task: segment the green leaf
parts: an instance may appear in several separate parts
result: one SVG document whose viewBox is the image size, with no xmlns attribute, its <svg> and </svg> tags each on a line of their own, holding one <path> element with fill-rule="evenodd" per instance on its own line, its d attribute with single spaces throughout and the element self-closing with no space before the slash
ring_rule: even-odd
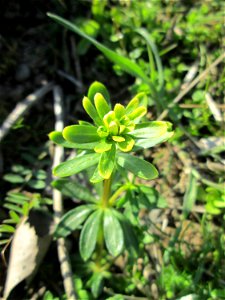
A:
<svg viewBox="0 0 225 300">
<path fill-rule="evenodd" d="M 107 143 L 105 140 L 101 140 L 101 142 L 100 142 L 95 146 L 94 151 L 98 153 L 102 153 L 106 151 L 108 151 L 112 148 L 112 144 L 111 143 Z"/>
<path fill-rule="evenodd" d="M 46 184 L 45 181 L 41 180 L 31 180 L 28 182 L 28 186 L 35 189 L 41 189 L 45 188 Z"/>
<path fill-rule="evenodd" d="M 65 237 L 71 233 L 73 231 L 79 228 L 79 227 L 96 207 L 95 205 L 83 205 L 71 210 L 65 214 L 57 225 L 54 235 L 57 238 L 61 237 Z"/>
<path fill-rule="evenodd" d="M 117 161 L 120 166 L 126 169 L 135 175 L 141 178 L 150 180 L 158 177 L 158 172 L 154 166 L 150 163 L 144 160 L 134 156 L 128 154 L 120 153 L 119 152 Z"/>
<path fill-rule="evenodd" d="M 119 103 L 117 103 L 114 108 L 115 115 L 118 120 L 119 120 L 125 115 L 126 111 L 125 107 Z"/>
<path fill-rule="evenodd" d="M 91 291 L 94 297 L 97 298 L 99 297 L 102 292 L 103 288 L 104 278 L 102 274 L 100 273 L 94 273 L 91 279 Z"/>
<path fill-rule="evenodd" d="M 145 39 L 147 44 L 151 49 L 154 55 L 156 63 L 158 73 L 158 77 L 159 87 L 160 89 L 163 85 L 164 81 L 164 76 L 162 64 L 157 47 L 151 38 L 150 34 L 149 33 L 146 29 L 142 28 L 137 28 L 139 29 L 134 30 L 138 33 Z"/>
<path fill-rule="evenodd" d="M 15 196 L 17 195 L 12 196 L 10 194 L 7 198 L 6 196 L 6 200 L 9 202 L 17 204 L 21 204 L 24 205 L 22 204 L 30 199 L 28 198 L 22 198 Z"/>
<path fill-rule="evenodd" d="M 102 125 L 102 121 L 99 116 L 96 110 L 96 109 L 92 103 L 89 99 L 90 98 L 84 97 L 82 103 L 84 108 L 87 113 L 92 119 L 97 126 L 101 126 Z"/>
<path fill-rule="evenodd" d="M 60 298 L 55 298 L 51 292 L 50 291 L 46 291 L 43 297 L 43 300 L 57 300 Z"/>
<path fill-rule="evenodd" d="M 134 120 L 139 119 L 144 116 L 147 112 L 147 111 L 146 107 L 142 106 L 141 106 L 137 108 L 128 115 L 128 117 L 130 120 Z"/>
<path fill-rule="evenodd" d="M 126 136 L 125 141 L 121 142 L 118 143 L 118 146 L 120 150 L 124 152 L 128 152 L 132 150 L 134 145 L 135 145 L 135 141 L 130 136 Z"/>
<path fill-rule="evenodd" d="M 62 134 L 63 133 L 58 131 L 54 131 L 49 134 L 50 141 L 51 140 L 58 145 L 59 145 L 66 148 L 70 148 L 85 149 L 93 149 L 95 143 L 85 143 L 85 145 L 83 144 L 73 143 L 65 140 Z"/>
<path fill-rule="evenodd" d="M 197 183 L 197 178 L 193 175 L 192 171 L 189 176 L 189 180 L 187 186 L 183 201 L 183 213 L 186 217 L 188 213 L 190 213 L 195 203 L 197 196 L 197 192 L 198 188 Z"/>
<path fill-rule="evenodd" d="M 103 118 L 110 110 L 110 108 L 107 102 L 103 96 L 102 94 L 98 93 L 94 96 L 94 100 L 95 106 L 100 118 L 103 119 Z"/>
<path fill-rule="evenodd" d="M 137 258 L 139 249 L 137 236 L 135 234 L 134 229 L 132 225 L 129 221 L 124 215 L 117 211 L 113 212 L 115 213 L 122 227 L 124 238 L 125 248 L 128 252 L 130 257 L 128 258 Z"/>
<path fill-rule="evenodd" d="M 126 110 L 126 114 L 128 114 L 135 110 L 139 105 L 139 99 L 135 96 L 128 104 L 125 109 Z"/>
<path fill-rule="evenodd" d="M 91 214 L 88 218 L 83 227 L 81 233 L 79 242 L 80 254 L 84 261 L 87 261 L 91 256 L 95 248 L 97 240 L 99 230 L 102 218 L 102 210 L 99 209 Z"/>
<path fill-rule="evenodd" d="M 151 121 L 153 122 L 144 123 L 136 125 L 134 130 L 128 133 L 136 138 L 144 139 L 157 138 L 163 135 L 168 132 L 171 127 L 171 123 L 163 121 Z"/>
<path fill-rule="evenodd" d="M 155 188 L 144 185 L 140 185 L 138 186 L 139 190 L 139 193 L 144 195 L 146 197 L 146 201 L 149 203 L 144 203 L 142 204 L 146 204 L 146 208 L 151 209 L 156 207 L 159 208 L 164 208 L 168 207 L 167 201 L 163 198 Z"/>
<path fill-rule="evenodd" d="M 113 213 L 112 209 L 108 209 L 104 211 L 104 221 L 103 226 L 105 243 L 108 250 L 111 255 L 115 257 L 119 255 L 123 249 L 124 245 L 124 238 L 122 229 L 120 223 L 116 217 Z"/>
<path fill-rule="evenodd" d="M 12 166 L 12 171 L 16 173 L 21 173 L 25 170 L 24 166 L 17 164 Z"/>
<path fill-rule="evenodd" d="M 36 178 L 41 180 L 45 180 L 47 177 L 46 171 L 42 170 L 38 170 L 33 173 L 33 174 Z"/>
<path fill-rule="evenodd" d="M 53 169 L 53 174 L 56 176 L 61 177 L 65 177 L 73 175 L 78 173 L 81 171 L 94 165 L 97 164 L 100 158 L 100 154 L 96 153 L 91 153 L 93 154 L 88 154 L 80 156 L 62 163 Z"/>
<path fill-rule="evenodd" d="M 18 206 L 13 204 L 7 203 L 2 206 L 8 209 L 19 213 L 22 214 L 22 208 L 21 208 Z"/>
<path fill-rule="evenodd" d="M 29 204 L 29 202 L 28 204 L 27 202 L 23 204 L 22 211 L 23 215 L 26 216 L 29 214 L 29 211 L 31 208 Z"/>
<path fill-rule="evenodd" d="M 152 147 L 160 143 L 162 143 L 166 141 L 173 136 L 174 132 L 167 132 L 161 136 L 157 137 L 155 137 L 147 139 L 137 139 L 135 142 L 135 147 L 139 148 L 144 148 L 144 149 Z"/>
<path fill-rule="evenodd" d="M 97 133 L 97 128 L 93 126 L 83 125 L 72 125 L 64 128 L 63 133 L 62 133 L 64 138 L 68 141 L 74 143 L 82 144 L 89 143 L 98 142 L 100 138 Z"/>
<path fill-rule="evenodd" d="M 116 148 L 114 144 L 113 143 L 111 150 L 102 153 L 101 156 L 98 167 L 99 173 L 104 179 L 108 179 L 111 175 L 114 169 L 115 163 Z"/>
<path fill-rule="evenodd" d="M 4 180 L 9 182 L 12 183 L 22 183 L 26 180 L 21 176 L 16 174 L 10 174 L 12 173 L 8 174 L 7 174 L 3 176 L 3 178 Z"/>
<path fill-rule="evenodd" d="M 99 31 L 100 26 L 99 25 L 96 21 L 90 19 L 84 18 L 76 18 L 76 21 L 77 25 L 81 27 L 81 28 L 84 32 L 92 37 L 96 37 Z M 83 39 L 78 43 L 77 48 L 77 52 L 79 56 L 82 55 L 86 54 L 87 50 L 89 49 L 90 43 L 90 42 L 85 39 Z"/>
<path fill-rule="evenodd" d="M 100 176 L 98 168 L 98 165 L 94 172 L 91 178 L 90 177 L 90 182 L 95 183 L 93 184 L 98 183 L 104 180 L 104 178 Z"/>
<path fill-rule="evenodd" d="M 0 227 L 0 232 L 4 233 L 2 232 L 9 233 L 14 233 L 15 232 L 15 228 L 13 226 L 4 224 L 1 224 Z"/>
<path fill-rule="evenodd" d="M 112 105 L 110 103 L 110 96 L 108 91 L 106 87 L 101 83 L 97 81 L 93 82 L 89 88 L 88 93 L 88 97 L 92 102 L 93 104 L 94 102 L 94 96 L 98 93 L 102 94 L 104 98 L 105 98 L 108 103 L 108 105 Z"/>
<path fill-rule="evenodd" d="M 91 202 L 96 202 L 97 200 L 93 196 L 88 189 L 76 182 L 68 179 L 59 179 L 54 181 L 50 184 L 55 188 L 62 192 L 62 194 L 71 198 L 76 198 L 84 201 Z"/>
<path fill-rule="evenodd" d="M 68 29 L 78 34 L 84 38 L 85 38 L 93 44 L 110 60 L 114 63 L 119 65 L 123 70 L 132 75 L 140 78 L 149 84 L 149 80 L 142 69 L 135 63 L 131 60 L 124 56 L 120 55 L 106 47 L 80 30 L 77 26 L 70 22 L 54 14 L 48 12 L 48 16 Z"/>
<path fill-rule="evenodd" d="M 9 214 L 12 220 L 13 220 L 17 223 L 21 222 L 20 221 L 20 216 L 14 211 L 9 211 Z"/>
</svg>

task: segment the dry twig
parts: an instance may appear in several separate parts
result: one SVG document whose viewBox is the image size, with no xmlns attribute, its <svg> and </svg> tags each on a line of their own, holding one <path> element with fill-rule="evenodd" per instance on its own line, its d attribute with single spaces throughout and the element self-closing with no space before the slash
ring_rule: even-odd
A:
<svg viewBox="0 0 225 300">
<path fill-rule="evenodd" d="M 77 300 L 76 294 L 74 288 L 74 283 L 73 283 L 71 267 L 67 250 L 66 246 L 66 242 L 64 238 L 60 238 L 57 240 L 58 254 L 62 276 L 63 278 L 64 288 L 68 299 L 73 300 Z M 62 131 L 64 126 L 63 119 L 63 114 L 62 107 L 63 109 L 62 98 L 62 89 L 58 86 L 53 87 L 54 101 L 54 112 L 56 117 L 55 128 L 56 131 Z M 63 213 L 63 208 L 62 195 L 60 191 L 53 189 L 53 206 L 55 217 L 55 223 L 58 223 Z M 58 165 L 63 159 L 64 153 L 63 147 L 55 146 L 54 158 L 53 165 L 54 166 Z"/>
<path fill-rule="evenodd" d="M 31 106 L 39 100 L 52 89 L 53 85 L 53 83 L 48 83 L 33 93 L 29 95 L 22 101 L 18 103 L 12 112 L 11 112 L 3 123 L 0 129 L 0 143 L 9 131 L 11 127 L 15 124 L 18 119 L 22 117 Z"/>
<path fill-rule="evenodd" d="M 207 74 L 220 63 L 225 59 L 225 52 L 219 56 L 211 65 L 195 78 L 185 89 L 181 91 L 175 99 L 169 104 L 167 109 L 164 110 L 158 118 L 158 120 L 163 120 L 168 114 L 170 109 L 182 99 L 193 87 L 206 77 Z"/>
</svg>

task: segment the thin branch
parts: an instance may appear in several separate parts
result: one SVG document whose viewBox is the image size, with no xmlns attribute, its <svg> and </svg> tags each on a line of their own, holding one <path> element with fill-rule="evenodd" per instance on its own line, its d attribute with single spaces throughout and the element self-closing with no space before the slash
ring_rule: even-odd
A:
<svg viewBox="0 0 225 300">
<path fill-rule="evenodd" d="M 168 114 L 170 109 L 182 99 L 193 87 L 206 77 L 208 73 L 220 63 L 224 60 L 225 56 L 225 52 L 219 56 L 211 65 L 195 78 L 185 89 L 181 91 L 175 99 L 169 104 L 167 109 L 164 110 L 158 118 L 158 120 L 163 120 Z"/>
<path fill-rule="evenodd" d="M 65 78 L 75 85 L 78 89 L 82 89 L 83 88 L 83 84 L 73 76 L 68 74 L 65 72 L 61 70 L 58 70 L 57 73 L 61 76 Z"/>
<path fill-rule="evenodd" d="M 64 288 L 68 299 L 72 300 L 76 300 L 77 298 L 74 288 L 73 278 L 72 277 L 72 272 L 68 252 L 66 246 L 66 242 L 64 238 L 59 238 L 57 241 L 58 255 L 60 264 L 61 272 L 63 278 Z M 54 100 L 54 111 L 56 120 L 55 125 L 55 131 L 62 131 L 64 126 L 63 119 L 63 112 L 62 93 L 62 89 L 58 86 L 54 86 L 53 90 Z M 61 192 L 53 188 L 53 202 L 54 216 L 55 214 L 54 220 L 56 225 L 58 223 L 63 213 L 63 201 Z M 54 158 L 53 163 L 53 167 L 57 165 L 62 161 L 64 154 L 63 147 L 55 146 Z"/>
<path fill-rule="evenodd" d="M 217 106 L 211 95 L 208 93 L 206 93 L 206 102 L 214 118 L 217 122 L 222 122 L 223 120 L 223 118 L 221 112 Z"/>
<path fill-rule="evenodd" d="M 33 93 L 29 95 L 22 101 L 18 103 L 12 112 L 11 112 L 3 123 L 0 129 L 0 143 L 6 135 L 19 118 L 21 118 L 31 106 L 39 100 L 52 89 L 53 85 L 53 83 L 48 83 Z"/>
<path fill-rule="evenodd" d="M 181 108 L 190 109 L 196 108 L 207 109 L 208 107 L 207 105 L 203 104 L 179 104 L 180 109 Z M 225 110 L 225 104 L 219 104 L 215 103 L 216 107 L 222 110 Z"/>
</svg>

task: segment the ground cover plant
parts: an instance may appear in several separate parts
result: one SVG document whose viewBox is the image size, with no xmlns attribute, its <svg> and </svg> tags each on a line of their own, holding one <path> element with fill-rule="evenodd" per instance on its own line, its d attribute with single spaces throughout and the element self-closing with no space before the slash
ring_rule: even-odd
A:
<svg viewBox="0 0 225 300">
<path fill-rule="evenodd" d="M 9 299 L 112 299 L 225 299 L 224 274 L 224 210 L 225 206 L 224 179 L 224 7 L 223 1 L 123 1 L 94 0 L 90 1 L 48 1 L 24 5 L 13 0 L 8 6 L 4 2 L 1 11 L 4 26 L 1 30 L 0 50 L 3 54 L 0 65 L 1 125 L 0 132 L 1 180 L 0 240 L 1 255 L 0 294 Z M 13 20 L 19 25 L 11 27 Z"/>
</svg>

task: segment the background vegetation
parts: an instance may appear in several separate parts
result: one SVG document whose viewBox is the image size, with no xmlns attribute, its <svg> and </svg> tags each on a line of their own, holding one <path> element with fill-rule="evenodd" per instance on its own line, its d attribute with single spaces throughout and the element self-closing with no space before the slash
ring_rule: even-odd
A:
<svg viewBox="0 0 225 300">
<path fill-rule="evenodd" d="M 0 239 L 3 256 L 0 288 L 2 292 L 6 276 L 10 247 L 4 248 L 10 242 L 17 225 L 33 212 L 42 210 L 52 215 L 51 173 L 53 150 L 47 135 L 55 128 L 52 88 L 57 85 L 62 93 L 65 126 L 86 118 L 80 102 L 91 83 L 96 80 L 105 84 L 111 93 L 113 103 L 119 102 L 125 104 L 139 91 L 147 94 L 149 120 L 164 119 L 174 123 L 175 134 L 168 142 L 143 153 L 144 159 L 154 163 L 161 177 L 146 184 L 152 189 L 149 198 L 152 204 L 147 208 L 139 204 L 133 221 L 138 226 L 140 254 L 131 268 L 124 257 L 119 257 L 105 282 L 103 292 L 97 299 L 182 299 L 188 295 L 192 299 L 225 299 L 225 255 L 224 215 L 225 203 L 224 180 L 224 91 L 225 74 L 224 61 L 224 1 L 191 0 L 185 1 L 167 0 L 121 0 L 59 1 L 3 2 L 0 14 L 2 22 L 0 40 L 1 61 L 0 66 L 0 95 L 1 99 L 0 118 L 1 125 L 20 101 L 45 86 L 44 95 L 12 125 L 1 141 L 1 159 L 0 170 L 2 177 L 0 206 Z M 66 299 L 57 256 L 56 244 L 53 240 L 33 280 L 26 286 L 23 282 L 11 293 L 11 299 Z M 76 231 L 68 240 L 68 247 L 72 265 L 74 284 L 80 299 L 92 299 L 96 294 L 84 271 L 84 265 L 78 256 L 77 235 Z M 78 34 L 73 33 L 46 16 L 47 11 L 56 14 L 72 22 L 85 33 L 116 53 L 125 56 L 142 69 L 144 75 L 140 76 L 123 65 L 118 58 L 112 61 L 112 57 Z M 64 211 L 70 210 L 79 203 L 73 189 L 64 196 Z M 79 176 L 75 180 L 85 185 L 85 177 Z"/>
</svg>

